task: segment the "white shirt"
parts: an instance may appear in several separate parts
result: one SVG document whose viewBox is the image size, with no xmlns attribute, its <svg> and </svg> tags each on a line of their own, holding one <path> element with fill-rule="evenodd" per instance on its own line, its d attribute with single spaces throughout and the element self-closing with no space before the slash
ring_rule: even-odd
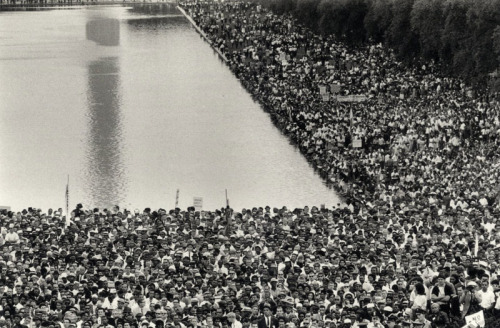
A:
<svg viewBox="0 0 500 328">
<path fill-rule="evenodd" d="M 497 298 L 494 308 L 498 310 L 500 310 L 500 292 L 497 292 L 496 294 Z"/>
<path fill-rule="evenodd" d="M 111 303 L 108 298 L 105 298 L 105 299 L 101 306 L 106 309 L 112 309 L 110 310 L 117 309 L 118 307 L 118 297 L 115 297 Z"/>
<path fill-rule="evenodd" d="M 5 241 L 8 242 L 15 243 L 19 243 L 20 237 L 19 239 L 19 235 L 15 232 L 11 232 L 13 233 L 7 233 L 5 236 Z"/>
<path fill-rule="evenodd" d="M 482 308 L 487 309 L 491 308 L 492 306 L 495 302 L 495 296 L 492 290 L 490 289 L 488 289 L 485 293 L 481 288 L 476 294 L 481 300 L 480 305 Z"/>
</svg>

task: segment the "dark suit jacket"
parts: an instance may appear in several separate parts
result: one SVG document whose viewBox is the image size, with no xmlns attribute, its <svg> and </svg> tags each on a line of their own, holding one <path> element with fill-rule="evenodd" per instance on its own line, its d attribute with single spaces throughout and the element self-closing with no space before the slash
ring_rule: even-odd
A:
<svg viewBox="0 0 500 328">
<path fill-rule="evenodd" d="M 258 322 L 258 328 L 269 328 L 266 325 L 265 317 L 263 315 L 262 317 Z M 271 316 L 271 325 L 273 328 L 277 328 L 279 326 L 278 319 L 274 318 L 276 317 Z"/>
</svg>

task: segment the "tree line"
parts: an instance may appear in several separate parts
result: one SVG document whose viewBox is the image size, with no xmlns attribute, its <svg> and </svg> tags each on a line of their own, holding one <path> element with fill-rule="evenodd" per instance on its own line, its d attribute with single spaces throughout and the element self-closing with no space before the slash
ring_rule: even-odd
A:
<svg viewBox="0 0 500 328">
<path fill-rule="evenodd" d="M 278 14 L 291 14 L 302 24 L 316 32 L 325 35 L 335 35 L 338 40 L 354 45 L 369 42 L 382 43 L 394 50 L 399 59 L 411 64 L 424 60 L 428 61 L 433 60 L 448 73 L 465 79 L 471 82 L 485 81 L 490 73 L 498 69 L 500 61 L 500 0 L 262 0 L 260 2 Z"/>
</svg>

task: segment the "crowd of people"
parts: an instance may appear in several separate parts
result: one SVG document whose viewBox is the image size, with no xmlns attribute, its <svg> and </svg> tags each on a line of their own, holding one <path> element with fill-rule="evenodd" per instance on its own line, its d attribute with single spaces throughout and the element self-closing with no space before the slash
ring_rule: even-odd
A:
<svg viewBox="0 0 500 328">
<path fill-rule="evenodd" d="M 469 315 L 482 313 L 487 327 L 500 327 L 500 222 L 499 181 L 500 104 L 495 94 L 471 89 L 462 81 L 441 75 L 438 65 L 429 62 L 410 68 L 397 61 L 389 49 L 373 44 L 350 48 L 329 36 L 317 35 L 296 23 L 291 17 L 274 14 L 254 3 L 238 2 L 187 1 L 180 4 L 206 34 L 212 46 L 223 53 L 231 70 L 271 117 L 274 123 L 293 141 L 316 170 L 344 196 L 345 203 L 332 208 L 305 207 L 296 209 L 261 207 L 240 210 L 227 208 L 214 211 L 168 210 L 86 209 L 79 205 L 65 217 L 62 208 L 56 211 L 28 208 L 22 211 L 3 211 L 0 217 L 0 327 L 92 328 L 97 327 L 419 327 L 463 327 Z"/>
<path fill-rule="evenodd" d="M 0 217 L 1 228 L 0 327 L 50 327 L 54 328 L 135 327 L 449 327 L 462 327 L 466 316 L 483 310 L 487 326 L 496 328 L 500 314 L 500 302 L 498 256 L 500 223 L 494 224 L 489 216 L 471 223 L 466 212 L 457 215 L 462 219 L 455 223 L 449 215 L 422 215 L 410 207 L 378 213 L 358 201 L 331 209 L 312 207 L 296 209 L 261 207 L 236 211 L 229 208 L 213 211 L 196 211 L 192 206 L 186 210 L 121 210 L 117 205 L 111 209 L 85 209 L 80 205 L 67 217 L 62 215 L 62 209 L 45 213 L 40 209 L 30 208 L 17 213 L 3 211 Z M 473 233 L 478 229 L 485 229 L 475 250 Z"/>
<path fill-rule="evenodd" d="M 359 205 L 363 217 L 374 218 L 375 226 L 387 221 L 391 225 L 411 220 L 414 244 L 420 244 L 417 236 L 428 234 L 434 238 L 444 239 L 463 250 L 457 243 L 465 244 L 475 261 L 493 263 L 486 253 L 489 247 L 491 252 L 500 241 L 497 221 L 500 213 L 500 158 L 497 149 L 500 139 L 500 105 L 497 94 L 469 87 L 461 80 L 443 75 L 438 65 L 430 61 L 409 67 L 397 61 L 392 51 L 379 44 L 370 44 L 354 47 L 339 42 L 332 36 L 315 34 L 295 21 L 291 16 L 274 14 L 256 3 L 244 2 L 185 1 L 181 4 L 208 37 L 211 44 L 224 55 L 229 66 L 245 87 L 271 116 L 276 125 L 295 143 L 319 173 L 351 202 Z M 445 258 L 444 246 L 439 252 L 432 250 L 434 256 Z M 429 303 L 426 310 L 432 311 Z"/>
</svg>

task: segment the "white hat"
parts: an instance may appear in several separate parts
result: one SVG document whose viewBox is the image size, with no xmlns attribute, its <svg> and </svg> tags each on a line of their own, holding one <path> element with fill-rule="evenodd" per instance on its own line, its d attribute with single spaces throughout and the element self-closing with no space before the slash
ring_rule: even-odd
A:
<svg viewBox="0 0 500 328">
<path fill-rule="evenodd" d="M 478 285 L 473 281 L 469 281 L 468 283 L 467 281 L 466 287 L 477 287 Z"/>
</svg>

